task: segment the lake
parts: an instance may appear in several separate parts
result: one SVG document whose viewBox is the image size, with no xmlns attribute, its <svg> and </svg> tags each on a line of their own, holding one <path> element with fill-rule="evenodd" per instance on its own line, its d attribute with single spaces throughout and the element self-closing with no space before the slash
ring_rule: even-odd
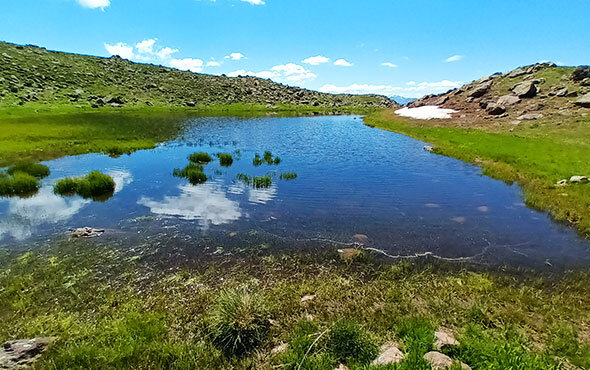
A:
<svg viewBox="0 0 590 370">
<path fill-rule="evenodd" d="M 0 198 L 0 246 L 10 248 L 37 243 L 64 236 L 70 228 L 88 226 L 108 229 L 103 237 L 116 237 L 131 241 L 157 241 L 163 248 L 181 245 L 195 253 L 237 253 L 245 248 L 279 250 L 356 247 L 355 240 L 385 256 L 405 259 L 428 254 L 442 259 L 497 265 L 567 268 L 587 266 L 590 261 L 590 242 L 579 237 L 571 227 L 554 222 L 545 214 L 525 207 L 520 187 L 482 176 L 478 167 L 424 151 L 425 143 L 397 134 L 364 126 L 361 116 L 319 116 L 287 118 L 254 118 L 202 117 L 187 119 L 181 136 L 156 148 L 114 158 L 101 154 L 74 156 L 45 162 L 52 174 L 42 181 L 40 192 L 31 198 Z M 77 197 L 61 197 L 53 193 L 53 185 L 59 178 L 84 175 L 95 169 L 111 175 L 117 184 L 115 195 L 102 203 Z M 201 151 L 210 153 L 214 160 L 204 168 L 209 179 L 205 184 L 191 185 L 187 180 L 172 176 L 173 169 L 187 166 L 189 154 Z M 239 180 L 238 174 L 273 177 L 271 187 L 256 189 Z M 266 151 L 282 158 L 279 165 L 253 165 L 253 157 Z M 233 154 L 235 163 L 230 167 L 221 167 L 214 154 L 223 152 Z M 297 172 L 297 178 L 289 181 L 280 179 L 279 174 Z"/>
</svg>

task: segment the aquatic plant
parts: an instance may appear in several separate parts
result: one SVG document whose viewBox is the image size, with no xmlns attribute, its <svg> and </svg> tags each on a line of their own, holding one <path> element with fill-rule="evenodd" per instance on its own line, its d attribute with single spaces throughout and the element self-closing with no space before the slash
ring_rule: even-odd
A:
<svg viewBox="0 0 590 370">
<path fill-rule="evenodd" d="M 43 164 L 31 162 L 22 162 L 8 168 L 7 173 L 11 175 L 17 172 L 25 173 L 35 177 L 39 179 L 45 178 L 45 177 L 49 176 L 50 172 L 49 168 Z"/>
<path fill-rule="evenodd" d="M 211 313 L 209 321 L 209 326 L 214 343 L 218 346 L 226 353 L 232 355 L 240 355 L 248 353 L 254 349 L 267 338 L 269 327 L 269 312 L 267 308 L 267 302 L 259 295 L 240 290 L 226 290 L 220 294 L 216 304 Z"/>
<path fill-rule="evenodd" d="M 233 163 L 233 158 L 231 154 L 227 153 L 220 153 L 216 155 L 219 159 L 221 166 L 228 167 L 232 165 Z"/>
<path fill-rule="evenodd" d="M 270 176 L 255 177 L 251 177 L 245 174 L 238 174 L 237 177 L 239 180 L 255 188 L 267 188 L 271 186 L 272 184 L 272 180 Z"/>
<path fill-rule="evenodd" d="M 273 157 L 272 153 L 269 151 L 265 151 L 263 156 L 262 158 L 259 154 L 255 154 L 253 161 L 254 166 L 259 166 L 265 163 L 269 165 L 277 165 L 281 163 L 281 161 L 280 157 Z"/>
<path fill-rule="evenodd" d="M 39 179 L 27 173 L 21 172 L 14 172 L 11 176 L 5 173 L 0 173 L 0 196 L 23 196 L 35 193 L 40 187 Z"/>
<path fill-rule="evenodd" d="M 297 173 L 293 172 L 288 172 L 290 173 L 284 173 L 280 174 L 279 178 L 283 180 L 293 180 L 297 178 Z"/>
<path fill-rule="evenodd" d="M 256 154 L 253 160 L 253 165 L 255 166 L 259 166 L 263 164 L 264 162 L 260 157 L 258 154 Z"/>
<path fill-rule="evenodd" d="M 173 174 L 176 177 L 180 177 L 188 179 L 190 183 L 194 185 L 203 183 L 207 181 L 207 177 L 203 171 L 203 166 L 200 164 L 191 163 L 183 169 L 174 169 Z"/>
<path fill-rule="evenodd" d="M 367 364 L 376 357 L 378 353 L 378 349 L 376 345 L 360 325 L 351 321 L 346 320 L 342 320 L 335 323 L 331 329 L 329 335 L 329 339 L 327 344 L 330 351 L 337 360 L 344 363 Z"/>
<path fill-rule="evenodd" d="M 197 163 L 201 163 L 205 164 L 209 163 L 212 159 L 210 155 L 208 153 L 202 152 L 197 152 L 199 153 L 194 153 L 189 156 L 189 160 L 192 162 Z"/>
<path fill-rule="evenodd" d="M 69 196 L 77 194 L 84 198 L 92 198 L 95 200 L 102 200 L 106 197 L 110 197 L 114 192 L 115 188 L 115 183 L 111 176 L 95 171 L 93 171 L 84 177 L 60 179 L 54 187 L 54 193 L 65 196 Z"/>
</svg>

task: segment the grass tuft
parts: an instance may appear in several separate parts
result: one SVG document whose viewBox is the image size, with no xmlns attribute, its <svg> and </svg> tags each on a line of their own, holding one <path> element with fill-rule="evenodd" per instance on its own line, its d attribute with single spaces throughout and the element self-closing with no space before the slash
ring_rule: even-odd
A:
<svg viewBox="0 0 590 370">
<path fill-rule="evenodd" d="M 297 178 L 297 173 L 293 172 L 288 172 L 290 173 L 284 173 L 280 174 L 279 178 L 283 180 L 293 180 Z"/>
<path fill-rule="evenodd" d="M 37 178 L 27 173 L 21 172 L 14 172 L 11 176 L 4 174 L 0 174 L 0 196 L 26 196 L 31 195 L 38 191 L 40 184 Z"/>
<path fill-rule="evenodd" d="M 360 325 L 351 321 L 343 320 L 334 324 L 330 331 L 329 338 L 327 345 L 336 360 L 342 363 L 364 365 L 372 361 L 378 354 L 378 349 L 376 345 Z"/>
<path fill-rule="evenodd" d="M 199 153 L 194 153 L 189 156 L 189 159 L 191 162 L 205 164 L 209 163 L 212 159 L 210 155 L 208 153 L 202 152 L 197 152 Z"/>
<path fill-rule="evenodd" d="M 50 172 L 49 168 L 43 164 L 31 162 L 22 162 L 8 168 L 7 173 L 12 175 L 17 172 L 25 173 L 35 177 L 39 179 L 42 179 L 49 176 Z"/>
<path fill-rule="evenodd" d="M 230 167 L 233 163 L 233 158 L 231 154 L 225 153 L 219 153 L 217 155 L 219 159 L 221 166 L 228 167 Z"/>
<path fill-rule="evenodd" d="M 84 177 L 74 178 L 65 178 L 58 181 L 54 187 L 54 193 L 64 196 L 70 196 L 77 194 L 84 198 L 91 198 L 95 200 L 102 201 L 108 199 L 113 195 L 115 188 L 115 183 L 111 176 L 103 174 L 97 171 L 94 171 Z"/>
<path fill-rule="evenodd" d="M 238 179 L 246 184 L 255 188 L 267 188 L 271 186 L 272 184 L 272 180 L 270 176 L 256 177 L 251 177 L 245 174 L 238 174 L 237 177 Z"/>
<path fill-rule="evenodd" d="M 208 180 L 207 176 L 203 173 L 203 166 L 200 164 L 191 163 L 183 169 L 174 169 L 173 174 L 176 177 L 180 177 L 188 179 L 191 184 L 195 185 L 203 183 Z"/>
</svg>

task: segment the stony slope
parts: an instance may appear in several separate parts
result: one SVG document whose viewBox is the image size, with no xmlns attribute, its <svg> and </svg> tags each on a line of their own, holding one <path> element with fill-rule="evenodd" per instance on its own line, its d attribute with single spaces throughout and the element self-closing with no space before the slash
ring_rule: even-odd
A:
<svg viewBox="0 0 590 370">
<path fill-rule="evenodd" d="M 257 104 L 270 107 L 277 105 L 292 105 L 297 107 L 342 108 L 396 107 L 396 103 L 386 97 L 374 95 L 332 95 L 278 84 L 271 81 L 252 77 L 231 78 L 186 72 L 160 66 L 134 63 L 117 57 L 103 58 L 49 51 L 35 46 L 23 46 L 0 42 L 0 107 L 5 106 L 44 104 L 55 106 L 71 105 L 83 107 L 158 106 L 202 106 L 226 104 Z"/>
<path fill-rule="evenodd" d="M 525 120 L 532 120 L 555 116 L 569 116 L 590 113 L 590 67 L 559 67 L 551 63 L 542 63 L 518 68 L 506 74 L 498 73 L 467 84 L 460 88 L 438 95 L 430 95 L 409 104 L 409 108 L 430 105 L 435 105 L 457 110 L 454 122 L 470 124 L 505 119 L 517 124 Z"/>
</svg>

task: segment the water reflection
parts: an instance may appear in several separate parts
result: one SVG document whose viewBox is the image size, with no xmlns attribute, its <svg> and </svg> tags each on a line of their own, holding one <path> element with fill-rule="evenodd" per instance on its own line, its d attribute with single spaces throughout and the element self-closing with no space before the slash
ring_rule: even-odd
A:
<svg viewBox="0 0 590 370">
<path fill-rule="evenodd" d="M 157 201 L 151 198 L 143 197 L 138 201 L 138 204 L 148 207 L 152 213 L 162 215 L 175 216 L 185 220 L 198 220 L 201 227 L 207 228 L 211 225 L 221 225 L 237 220 L 243 215 L 238 202 L 228 199 L 226 193 L 219 185 L 212 183 L 208 183 L 197 186 L 185 185 L 179 187 L 181 194 L 177 196 L 165 196 L 162 201 Z"/>
</svg>

